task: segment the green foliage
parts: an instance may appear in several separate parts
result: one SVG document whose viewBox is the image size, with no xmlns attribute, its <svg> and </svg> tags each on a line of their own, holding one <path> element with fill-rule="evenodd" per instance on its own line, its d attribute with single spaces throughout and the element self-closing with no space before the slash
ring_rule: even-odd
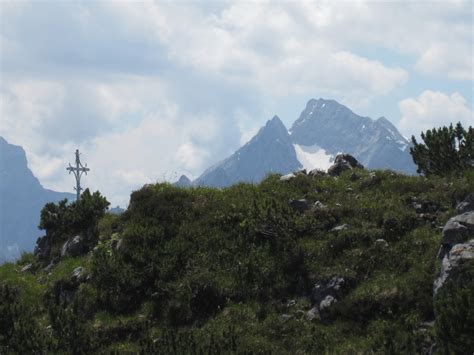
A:
<svg viewBox="0 0 474 355">
<path fill-rule="evenodd" d="M 472 335 L 474 334 L 474 260 L 469 260 L 462 265 L 458 270 L 457 275 L 450 280 L 447 285 L 442 288 L 436 298 L 435 307 L 437 313 L 436 334 L 439 346 L 443 353 L 449 353 L 462 354 L 471 352 L 474 347 L 474 340 Z"/>
<path fill-rule="evenodd" d="M 82 194 L 80 200 L 69 204 L 67 199 L 61 201 L 57 203 L 47 203 L 42 209 L 41 214 L 39 228 L 45 230 L 47 234 L 58 236 L 65 235 L 69 235 L 77 233 L 82 233 L 98 223 L 99 219 L 103 217 L 107 208 L 111 204 L 97 191 L 92 194 L 87 188 Z"/>
<path fill-rule="evenodd" d="M 96 244 L 99 232 L 98 227 L 99 220 L 104 217 L 106 210 L 110 203 L 97 191 L 92 194 L 87 188 L 81 195 L 80 200 L 69 204 L 67 199 L 54 203 L 47 203 L 41 211 L 39 228 L 45 230 L 48 237 L 52 240 L 53 254 L 58 254 L 60 246 L 68 237 L 80 234 L 84 236 L 89 248 Z"/>
<path fill-rule="evenodd" d="M 37 310 L 32 307 L 28 307 L 26 303 L 22 302 L 19 288 L 13 287 L 3 283 L 0 286 L 0 353 L 36 353 L 40 352 L 46 348 L 45 334 L 43 333 L 35 316 Z"/>
<path fill-rule="evenodd" d="M 470 126 L 467 130 L 462 127 L 461 123 L 457 123 L 456 128 L 452 126 L 429 130 L 421 133 L 421 137 L 424 143 L 418 143 L 414 136 L 412 136 L 413 147 L 409 150 L 415 163 L 418 167 L 418 172 L 427 175 L 440 175 L 461 174 L 467 170 L 474 168 L 474 128 Z"/>
</svg>

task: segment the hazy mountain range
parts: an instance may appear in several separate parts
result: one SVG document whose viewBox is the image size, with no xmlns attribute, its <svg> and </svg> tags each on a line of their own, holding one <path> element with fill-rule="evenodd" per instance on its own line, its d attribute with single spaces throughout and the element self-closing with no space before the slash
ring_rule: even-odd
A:
<svg viewBox="0 0 474 355">
<path fill-rule="evenodd" d="M 75 195 L 68 193 L 62 193 L 44 189 L 28 167 L 25 152 L 22 147 L 9 144 L 4 138 L 0 137 L 0 262 L 16 258 L 23 250 L 32 251 L 34 247 L 36 239 L 43 234 L 38 228 L 41 208 L 48 202 L 56 202 L 64 198 L 75 199 Z"/>
<path fill-rule="evenodd" d="M 231 185 L 237 182 L 259 182 L 270 172 L 285 174 L 295 170 L 305 168 L 310 170 L 316 168 L 325 169 L 329 167 L 337 154 L 343 152 L 354 156 L 366 167 L 373 169 L 387 169 L 412 174 L 416 173 L 416 168 L 409 153 L 410 142 L 383 116 L 375 120 L 357 115 L 348 108 L 333 100 L 311 99 L 299 117 L 288 131 L 277 115 L 268 121 L 252 139 L 228 158 L 208 169 L 192 183 L 184 176 L 178 182 L 180 186 L 199 185 L 222 187 Z"/>
</svg>

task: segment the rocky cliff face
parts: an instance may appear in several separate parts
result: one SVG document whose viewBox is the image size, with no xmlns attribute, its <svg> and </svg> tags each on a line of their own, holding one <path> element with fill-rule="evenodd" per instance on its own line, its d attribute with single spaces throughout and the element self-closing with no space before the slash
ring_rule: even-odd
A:
<svg viewBox="0 0 474 355">
<path fill-rule="evenodd" d="M 333 100 L 313 99 L 307 103 L 306 107 L 288 132 L 280 119 L 276 116 L 263 127 L 253 139 L 228 158 L 207 170 L 196 180 L 193 184 L 220 187 L 228 186 L 239 181 L 258 182 L 270 173 L 280 173 L 285 174 L 301 168 L 311 170 L 315 168 L 326 169 L 330 166 L 338 153 L 348 153 L 352 155 L 366 167 L 372 169 L 389 169 L 414 175 L 416 168 L 409 153 L 410 144 L 387 119 L 382 117 L 376 120 L 366 117 L 358 116 L 349 109 Z"/>
<path fill-rule="evenodd" d="M 75 195 L 67 193 L 61 193 L 49 190 L 43 188 L 38 180 L 32 173 L 28 167 L 25 152 L 20 146 L 11 145 L 0 136 L 0 262 L 18 257 L 22 250 L 32 251 L 37 238 L 42 234 L 37 227 L 39 220 L 41 208 L 48 202 L 56 202 L 64 198 L 73 199 Z"/>
</svg>

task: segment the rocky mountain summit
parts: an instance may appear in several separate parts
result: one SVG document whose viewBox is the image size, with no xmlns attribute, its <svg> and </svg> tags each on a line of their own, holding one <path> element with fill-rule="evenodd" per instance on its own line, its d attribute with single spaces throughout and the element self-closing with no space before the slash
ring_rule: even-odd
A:
<svg viewBox="0 0 474 355">
<path fill-rule="evenodd" d="M 252 139 L 228 158 L 222 162 L 206 170 L 194 183 L 196 185 L 202 185 L 218 187 L 223 187 L 231 185 L 238 182 L 259 182 L 270 173 L 277 173 L 284 174 L 302 167 L 297 158 L 295 150 L 292 144 L 291 138 L 286 128 L 278 116 L 274 116 Z"/>
<path fill-rule="evenodd" d="M 400 134 L 396 128 L 384 116 L 376 120 L 355 114 L 348 108 L 333 100 L 311 99 L 299 117 L 288 131 L 279 118 L 275 116 L 247 143 L 228 158 L 206 170 L 193 184 L 220 187 L 228 186 L 238 182 L 258 182 L 271 173 L 287 174 L 298 169 L 327 169 L 334 161 L 337 154 L 346 153 L 353 156 L 369 169 L 388 169 L 413 175 L 416 169 L 409 152 L 410 142 Z"/>
</svg>

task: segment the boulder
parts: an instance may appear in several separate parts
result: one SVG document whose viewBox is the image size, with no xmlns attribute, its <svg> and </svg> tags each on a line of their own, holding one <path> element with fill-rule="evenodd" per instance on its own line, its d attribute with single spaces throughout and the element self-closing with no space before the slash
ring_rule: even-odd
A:
<svg viewBox="0 0 474 355">
<path fill-rule="evenodd" d="M 78 235 L 75 236 L 70 238 L 64 243 L 62 248 L 61 251 L 61 256 L 70 256 L 75 257 L 84 254 L 87 250 L 86 246 L 82 237 Z"/>
<path fill-rule="evenodd" d="M 451 245 L 464 242 L 469 238 L 474 236 L 474 211 L 470 211 L 456 216 L 449 219 L 443 229 L 442 234 L 442 243 L 445 245 Z"/>
<path fill-rule="evenodd" d="M 307 200 L 305 199 L 301 199 L 297 200 L 293 199 L 290 199 L 288 203 L 294 210 L 300 212 L 304 212 L 310 208 L 310 206 Z"/>
<path fill-rule="evenodd" d="M 441 268 L 439 277 L 435 280 L 433 288 L 435 298 L 438 292 L 449 279 L 455 275 L 458 267 L 465 261 L 470 259 L 474 259 L 474 238 L 468 242 L 454 245 L 444 256 L 442 260 Z"/>
<path fill-rule="evenodd" d="M 474 193 L 470 193 L 465 199 L 456 206 L 456 210 L 460 213 L 471 212 L 469 211 L 474 211 Z"/>
<path fill-rule="evenodd" d="M 363 169 L 363 166 L 352 156 L 348 154 L 338 154 L 336 157 L 334 164 L 328 169 L 328 174 L 331 176 L 338 176 L 343 172 L 349 170 L 351 170 L 357 168 Z"/>
</svg>

